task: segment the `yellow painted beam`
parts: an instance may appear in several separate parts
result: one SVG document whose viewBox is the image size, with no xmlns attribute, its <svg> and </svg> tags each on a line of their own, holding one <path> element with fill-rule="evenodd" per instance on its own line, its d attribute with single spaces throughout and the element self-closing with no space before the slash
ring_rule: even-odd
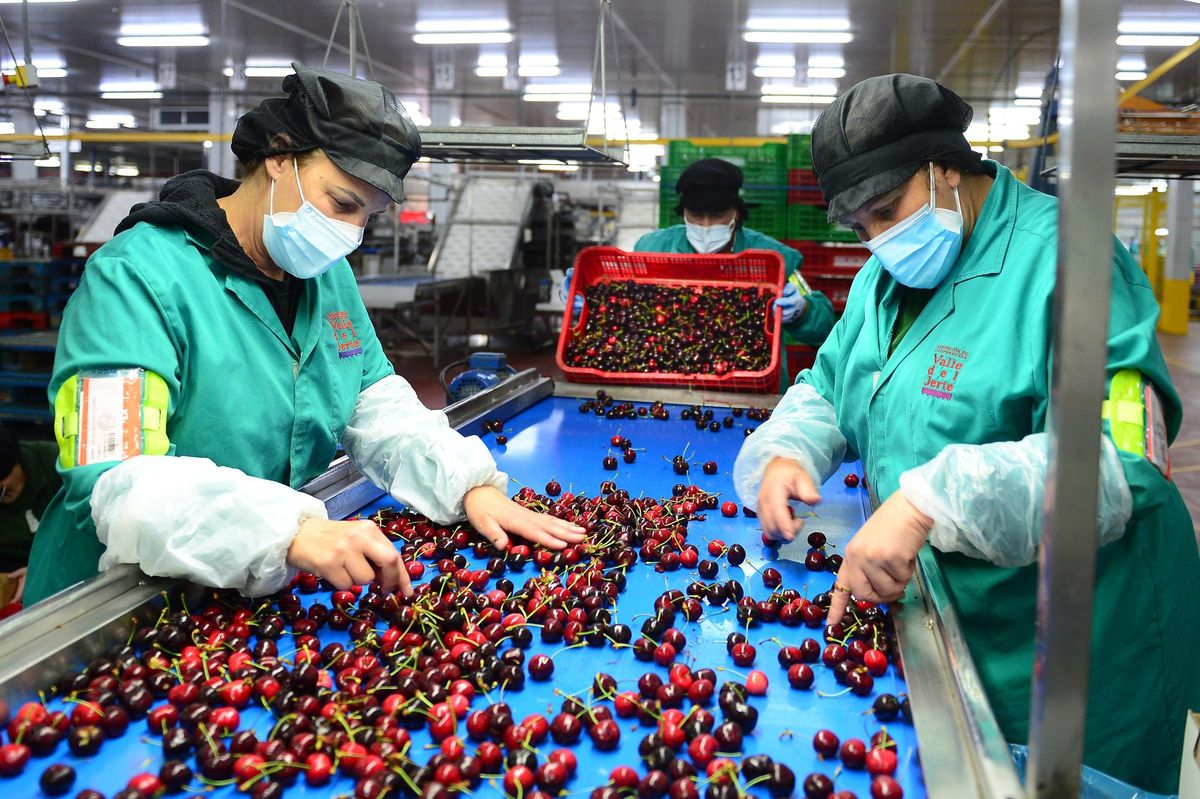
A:
<svg viewBox="0 0 1200 799">
<path fill-rule="evenodd" d="M 1160 306 L 1161 311 L 1157 329 L 1163 333 L 1173 335 L 1187 335 L 1189 324 L 1189 306 L 1191 287 L 1191 281 L 1186 279 L 1163 279 Z"/>
</svg>

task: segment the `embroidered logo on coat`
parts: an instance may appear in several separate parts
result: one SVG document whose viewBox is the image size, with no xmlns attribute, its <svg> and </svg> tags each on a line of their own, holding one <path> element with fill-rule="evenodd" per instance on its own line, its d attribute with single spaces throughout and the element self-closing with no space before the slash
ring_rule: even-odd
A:
<svg viewBox="0 0 1200 799">
<path fill-rule="evenodd" d="M 967 352 L 956 348 L 943 345 L 939 345 L 934 349 L 933 364 L 927 369 L 927 378 L 921 390 L 922 394 L 945 400 L 951 400 L 957 382 L 968 356 Z"/>
<path fill-rule="evenodd" d="M 343 311 L 338 311 L 327 314 L 327 321 L 332 327 L 335 341 L 337 345 L 339 357 L 343 359 L 361 355 L 363 351 L 352 322 L 347 312 Z"/>
</svg>

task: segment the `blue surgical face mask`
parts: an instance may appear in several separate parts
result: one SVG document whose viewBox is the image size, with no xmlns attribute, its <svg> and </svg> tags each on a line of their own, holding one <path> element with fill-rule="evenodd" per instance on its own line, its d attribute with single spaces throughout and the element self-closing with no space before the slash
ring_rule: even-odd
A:
<svg viewBox="0 0 1200 799">
<path fill-rule="evenodd" d="M 329 218 L 304 198 L 298 175 L 298 167 L 293 159 L 296 180 L 302 204 L 296 212 L 273 212 L 274 180 L 270 188 L 269 213 L 264 216 L 263 243 L 275 264 L 292 276 L 303 279 L 316 277 L 357 248 L 362 241 L 364 228 Z"/>
<path fill-rule="evenodd" d="M 933 175 L 933 165 L 930 163 L 930 203 L 881 234 L 864 243 L 884 267 L 899 283 L 911 288 L 928 289 L 936 287 L 944 280 L 956 261 L 961 250 L 963 222 L 957 186 L 954 191 L 956 210 L 938 208 L 936 204 L 936 186 Z"/>
<path fill-rule="evenodd" d="M 685 228 L 686 238 L 698 254 L 710 254 L 719 252 L 728 245 L 734 234 L 736 217 L 728 224 L 716 224 L 707 226 L 685 221 Z"/>
</svg>

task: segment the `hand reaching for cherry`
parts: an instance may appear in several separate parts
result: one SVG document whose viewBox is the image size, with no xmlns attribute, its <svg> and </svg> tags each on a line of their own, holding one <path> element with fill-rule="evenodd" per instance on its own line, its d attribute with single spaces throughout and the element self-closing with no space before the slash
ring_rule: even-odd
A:
<svg viewBox="0 0 1200 799">
<path fill-rule="evenodd" d="M 757 511 L 764 533 L 768 539 L 792 541 L 803 527 L 803 520 L 794 518 L 788 501 L 796 499 L 814 506 L 821 501 L 820 493 L 810 476 L 796 460 L 783 457 L 776 457 L 767 464 L 759 490 Z"/>
<path fill-rule="evenodd" d="M 411 580 L 396 548 L 376 524 L 368 520 L 338 521 L 311 518 L 302 522 L 287 554 L 287 561 L 292 567 L 317 574 L 337 589 L 344 590 L 354 585 L 366 585 L 377 579 L 385 591 L 400 591 L 406 596 L 412 594 Z"/>
<path fill-rule="evenodd" d="M 564 520 L 529 510 L 514 502 L 497 489 L 489 486 L 479 486 L 469 491 L 464 498 L 464 510 L 470 524 L 496 548 L 502 551 L 509 547 L 509 533 L 515 534 L 531 542 L 552 550 L 561 550 L 572 544 L 581 543 L 585 537 L 585 530 Z"/>
<path fill-rule="evenodd" d="M 837 574 L 837 584 L 846 590 L 833 590 L 827 623 L 836 624 L 842 620 L 851 596 L 873 602 L 890 602 L 900 598 L 916 567 L 916 556 L 932 528 L 933 520 L 914 507 L 900 491 L 896 491 L 875 511 L 845 547 L 844 560 Z"/>
</svg>

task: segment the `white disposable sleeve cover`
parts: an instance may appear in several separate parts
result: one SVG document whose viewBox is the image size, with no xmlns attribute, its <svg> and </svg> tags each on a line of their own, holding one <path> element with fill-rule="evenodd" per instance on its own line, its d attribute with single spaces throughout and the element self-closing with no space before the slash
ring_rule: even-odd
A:
<svg viewBox="0 0 1200 799">
<path fill-rule="evenodd" d="M 344 449 L 355 466 L 370 480 L 387 491 L 394 498 L 441 524 L 448 524 L 463 519 L 463 498 L 470 489 L 487 485 L 507 493 L 508 476 L 499 470 L 483 442 L 477 436 L 465 437 L 451 429 L 444 412 L 426 409 L 406 380 L 391 374 L 359 393 L 354 411 L 342 439 Z"/>
<path fill-rule="evenodd" d="M 769 419 L 763 423 L 745 440 L 735 462 L 733 476 L 736 491 L 742 504 L 753 510 L 757 508 L 758 493 L 766 466 L 776 457 L 792 458 L 802 466 L 818 487 L 841 465 L 848 444 L 837 425 L 835 409 L 813 386 L 801 383 L 789 388 Z"/>
<path fill-rule="evenodd" d="M 96 482 L 91 497 L 91 509 L 99 540 L 107 547 L 99 562 L 101 571 L 123 563 L 136 563 L 148 575 L 185 578 L 212 587 L 233 588 L 248 596 L 265 595 L 284 588 L 295 573 L 286 563 L 287 552 L 301 522 L 310 518 L 327 519 L 326 507 L 320 500 L 273 481 L 252 477 L 237 469 L 219 466 L 205 458 L 162 456 L 136 456 L 106 471 Z"/>
<path fill-rule="evenodd" d="M 1025 566 L 1035 561 L 1042 531 L 1043 502 L 1048 464 L 1049 435 L 1038 432 L 1019 441 L 976 445 L 950 445 L 928 463 L 900 475 L 900 489 L 911 504 L 935 521 L 928 541 L 937 549 L 961 553 L 1005 567 Z M 1101 438 L 1098 521 L 1100 546 L 1120 538 L 1132 513 L 1132 498 L 1116 447 L 1106 435 Z"/>
</svg>

